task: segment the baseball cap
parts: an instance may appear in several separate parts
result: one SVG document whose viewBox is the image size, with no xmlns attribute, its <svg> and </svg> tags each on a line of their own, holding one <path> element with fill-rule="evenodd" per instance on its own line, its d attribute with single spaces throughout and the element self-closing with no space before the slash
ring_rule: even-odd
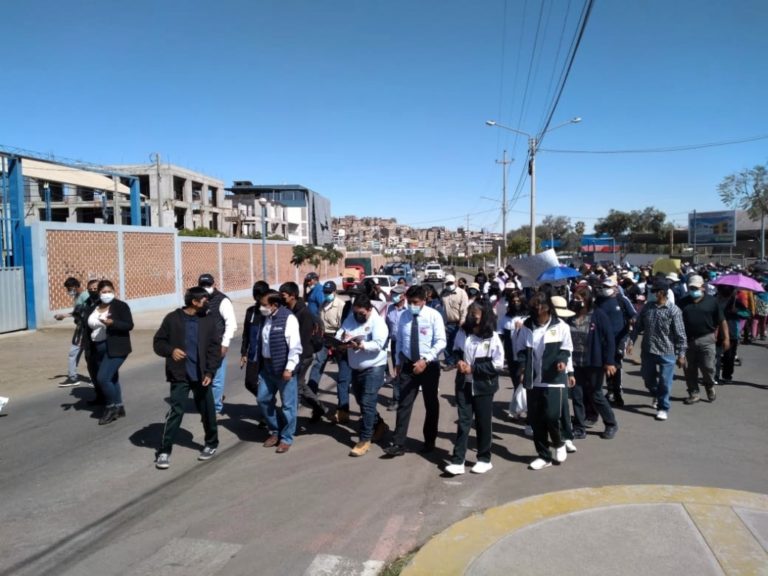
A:
<svg viewBox="0 0 768 576">
<path fill-rule="evenodd" d="M 480 291 L 480 287 L 478 283 L 477 282 L 473 282 L 469 284 L 467 288 L 469 290 L 473 289 L 478 291 L 479 292 Z"/>
<path fill-rule="evenodd" d="M 699 275 L 691 275 L 688 279 L 687 285 L 691 287 L 702 287 L 704 283 L 703 277 Z"/>
<path fill-rule="evenodd" d="M 615 278 L 611 276 L 612 277 L 607 277 L 602 281 L 602 285 L 604 286 L 611 287 L 615 287 L 617 284 Z"/>
<path fill-rule="evenodd" d="M 337 291 L 337 286 L 335 282 L 333 281 L 328 281 L 323 284 L 323 286 L 322 291 L 327 294 L 333 293 Z"/>
<path fill-rule="evenodd" d="M 658 277 L 653 280 L 652 291 L 664 291 L 669 289 L 670 285 L 669 280 L 663 277 Z"/>
<path fill-rule="evenodd" d="M 672 282 L 678 282 L 680 279 L 677 273 L 673 272 L 670 272 L 666 274 L 666 279 Z"/>
<path fill-rule="evenodd" d="M 564 318 L 568 318 L 574 316 L 575 312 L 569 309 L 568 310 L 567 301 L 561 296 L 553 296 L 551 299 L 552 304 L 558 317 Z"/>
<path fill-rule="evenodd" d="M 198 281 L 198 286 L 213 286 L 215 282 L 214 277 L 209 273 L 204 273 L 199 276 Z"/>
<path fill-rule="evenodd" d="M 311 280 L 318 280 L 319 278 L 318 274 L 315 272 L 310 272 L 305 275 L 304 282 Z"/>
<path fill-rule="evenodd" d="M 444 283 L 455 283 L 456 281 L 456 279 L 454 275 L 452 274 L 447 274 L 444 279 Z"/>
<path fill-rule="evenodd" d="M 391 289 L 391 293 L 398 294 L 402 294 L 406 292 L 406 291 L 405 287 L 396 285 Z"/>
</svg>

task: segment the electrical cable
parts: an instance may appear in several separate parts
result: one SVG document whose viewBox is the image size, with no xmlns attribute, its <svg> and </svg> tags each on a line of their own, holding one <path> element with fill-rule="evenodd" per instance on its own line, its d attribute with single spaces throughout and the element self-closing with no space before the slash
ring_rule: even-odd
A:
<svg viewBox="0 0 768 576">
<path fill-rule="evenodd" d="M 554 153 L 587 154 L 639 154 L 662 153 L 686 151 L 745 143 L 761 140 L 768 139 L 768 134 L 754 136 L 734 139 L 716 142 L 655 148 L 639 149 L 596 150 L 576 150 L 554 149 L 539 149 L 543 151 Z"/>
</svg>

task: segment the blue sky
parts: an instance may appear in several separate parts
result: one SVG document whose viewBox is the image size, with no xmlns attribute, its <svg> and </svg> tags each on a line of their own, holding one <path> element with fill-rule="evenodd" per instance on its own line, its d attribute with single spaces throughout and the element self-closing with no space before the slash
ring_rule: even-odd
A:
<svg viewBox="0 0 768 576">
<path fill-rule="evenodd" d="M 525 165 L 526 140 L 483 124 L 489 118 L 530 133 L 540 129 L 577 24 L 583 1 L 469 0 L 232 0 L 32 1 L 3 6 L 3 87 L 0 94 L 3 116 L 0 144 L 98 163 L 149 163 L 150 153 L 230 182 L 245 179 L 261 184 L 299 183 L 330 198 L 334 215 L 385 216 L 419 226 L 461 227 L 470 213 L 470 228 L 500 229 L 501 167 L 495 163 L 505 149 L 516 159 L 509 169 L 511 199 Z M 586 221 L 588 229 L 611 208 L 627 210 L 653 206 L 665 211 L 676 224 L 685 224 L 687 212 L 723 209 L 715 189 L 724 175 L 768 161 L 768 140 L 685 152 L 625 155 L 565 154 L 548 149 L 589 150 L 652 148 L 713 142 L 767 134 L 765 57 L 768 52 L 768 4 L 762 0 L 645 0 L 641 2 L 597 0 L 552 126 L 578 115 L 584 120 L 546 135 L 537 158 L 537 220 L 549 213 Z M 526 179 L 508 216 L 508 230 L 528 222 L 529 199 Z"/>
</svg>

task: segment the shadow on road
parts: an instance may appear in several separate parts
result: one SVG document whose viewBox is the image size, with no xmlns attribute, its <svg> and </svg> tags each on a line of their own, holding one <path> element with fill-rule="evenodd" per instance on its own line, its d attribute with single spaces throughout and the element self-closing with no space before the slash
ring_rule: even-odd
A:
<svg viewBox="0 0 768 576">
<path fill-rule="evenodd" d="M 129 438 L 130 442 L 134 445 L 138 447 L 151 449 L 156 451 L 160 446 L 164 427 L 164 423 L 153 423 L 133 433 Z M 202 451 L 203 445 L 194 441 L 193 434 L 184 428 L 180 428 L 174 441 L 174 446 L 178 446 Z"/>
</svg>

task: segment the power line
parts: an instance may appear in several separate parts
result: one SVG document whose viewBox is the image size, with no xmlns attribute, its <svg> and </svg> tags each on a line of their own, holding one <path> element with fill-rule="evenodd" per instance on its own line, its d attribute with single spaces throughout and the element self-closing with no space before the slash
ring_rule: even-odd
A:
<svg viewBox="0 0 768 576">
<path fill-rule="evenodd" d="M 540 149 L 543 151 L 554 153 L 589 154 L 637 154 L 660 153 L 686 151 L 744 143 L 768 139 L 768 134 L 754 136 L 716 142 L 708 143 L 663 147 L 640 149 L 595 150 L 576 150 L 554 149 Z"/>
</svg>

